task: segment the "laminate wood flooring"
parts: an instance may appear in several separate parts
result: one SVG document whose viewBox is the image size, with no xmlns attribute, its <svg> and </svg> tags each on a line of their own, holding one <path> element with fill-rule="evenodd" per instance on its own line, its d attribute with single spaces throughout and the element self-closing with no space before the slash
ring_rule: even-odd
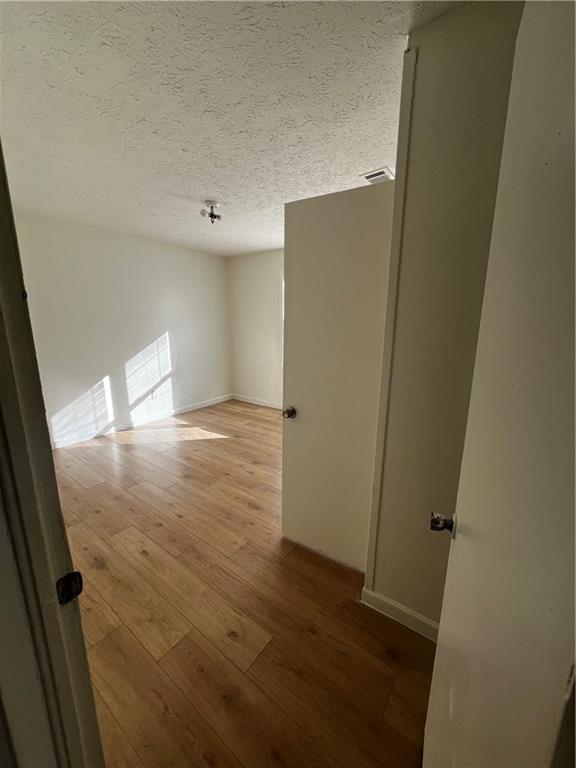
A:
<svg viewBox="0 0 576 768">
<path fill-rule="evenodd" d="M 435 644 L 359 603 L 363 576 L 281 538 L 281 414 L 276 410 L 230 401 L 53 451 L 62 506 L 74 560 L 86 579 L 80 606 L 107 768 L 221 767 L 225 766 L 307 768 L 409 768 L 420 765 L 424 724 Z"/>
</svg>

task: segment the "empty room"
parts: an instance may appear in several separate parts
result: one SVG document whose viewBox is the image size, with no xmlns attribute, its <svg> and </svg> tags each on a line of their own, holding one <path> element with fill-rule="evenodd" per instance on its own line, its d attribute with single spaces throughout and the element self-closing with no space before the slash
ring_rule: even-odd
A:
<svg viewBox="0 0 576 768">
<path fill-rule="evenodd" d="M 0 632 L 0 762 L 10 768 L 151 768 L 199 766 L 322 768 L 567 768 L 574 756 L 574 2 L 1 2 L 0 3 L 0 133 L 2 144 L 0 295 L 0 478 L 2 590 Z"/>
</svg>

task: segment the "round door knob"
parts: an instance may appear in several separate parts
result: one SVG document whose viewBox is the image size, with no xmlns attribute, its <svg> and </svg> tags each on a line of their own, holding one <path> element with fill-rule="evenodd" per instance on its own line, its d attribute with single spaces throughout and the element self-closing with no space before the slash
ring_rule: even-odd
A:
<svg viewBox="0 0 576 768">
<path fill-rule="evenodd" d="M 432 512 L 430 522 L 430 529 L 433 531 L 438 531 L 447 530 L 453 533 L 454 527 L 454 523 L 453 519 L 447 518 L 441 514 L 433 513 Z"/>
<path fill-rule="evenodd" d="M 282 412 L 282 414 L 283 418 L 288 419 L 292 419 L 296 417 L 297 413 L 296 409 L 292 406 L 287 406 Z"/>
</svg>

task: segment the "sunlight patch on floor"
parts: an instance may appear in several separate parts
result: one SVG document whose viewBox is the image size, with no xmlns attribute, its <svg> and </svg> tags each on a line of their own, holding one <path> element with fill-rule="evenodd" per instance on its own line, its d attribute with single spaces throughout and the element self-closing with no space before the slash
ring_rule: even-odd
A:
<svg viewBox="0 0 576 768">
<path fill-rule="evenodd" d="M 134 445 L 150 443 L 173 443 L 193 441 L 221 439 L 229 439 L 228 435 L 213 432 L 197 427 L 153 428 L 141 428 L 134 430 L 118 431 L 107 436 L 107 438 L 118 443 Z"/>
</svg>

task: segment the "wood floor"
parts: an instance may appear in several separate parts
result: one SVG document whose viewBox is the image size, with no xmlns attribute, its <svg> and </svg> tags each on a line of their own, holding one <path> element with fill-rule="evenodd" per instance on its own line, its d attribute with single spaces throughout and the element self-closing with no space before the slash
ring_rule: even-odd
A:
<svg viewBox="0 0 576 768">
<path fill-rule="evenodd" d="M 107 768 L 187 766 L 260 768 L 266 766 L 360 768 L 371 766 L 404 767 L 420 765 L 424 722 L 434 651 L 434 644 L 358 603 L 362 576 L 280 538 L 281 486 L 281 417 L 278 411 L 231 401 L 54 452 L 61 499 L 75 564 L 86 579 L 81 611 Z"/>
</svg>

